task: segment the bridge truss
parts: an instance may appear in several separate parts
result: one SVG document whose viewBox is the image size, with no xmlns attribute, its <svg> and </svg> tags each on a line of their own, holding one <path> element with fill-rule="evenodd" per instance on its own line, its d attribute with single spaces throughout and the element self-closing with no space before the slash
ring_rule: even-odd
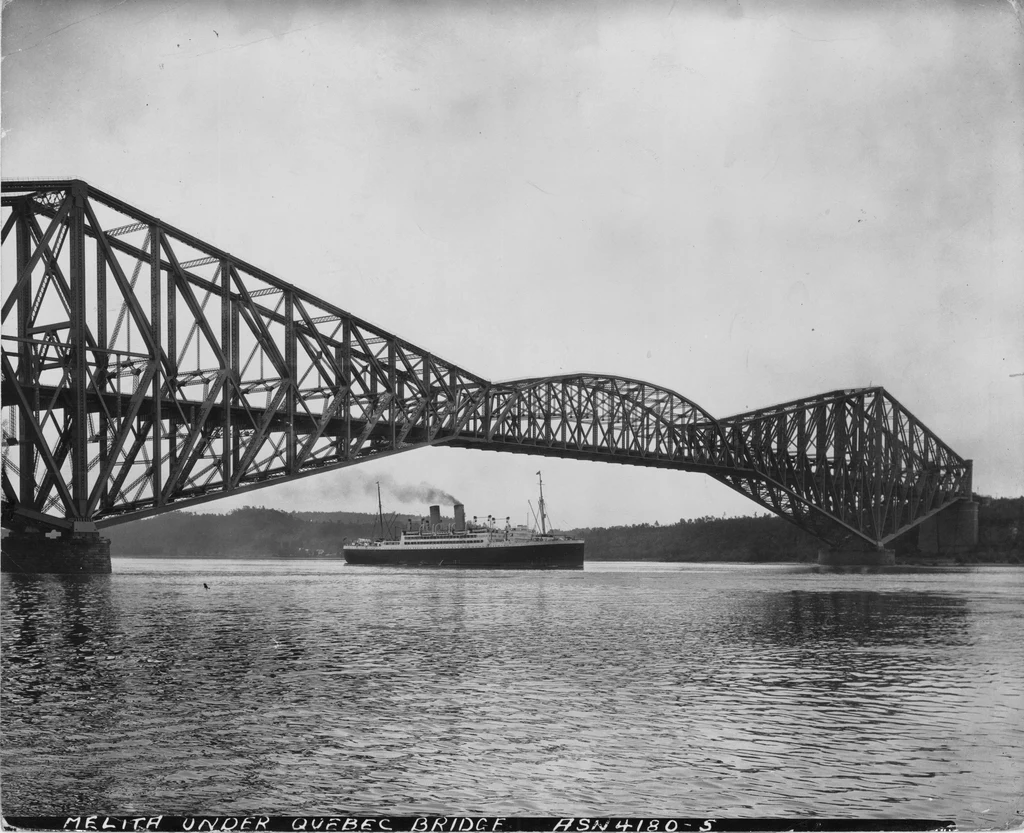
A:
<svg viewBox="0 0 1024 833">
<path fill-rule="evenodd" d="M 684 396 L 641 381 L 586 374 L 492 383 L 155 218 L 79 180 L 3 182 L 2 251 L 5 286 L 2 357 L 3 525 L 9 529 L 90 530 L 411 449 L 437 444 L 704 472 L 836 547 L 852 542 L 880 546 L 971 492 L 971 467 L 882 388 L 838 391 L 718 420 Z"/>
</svg>

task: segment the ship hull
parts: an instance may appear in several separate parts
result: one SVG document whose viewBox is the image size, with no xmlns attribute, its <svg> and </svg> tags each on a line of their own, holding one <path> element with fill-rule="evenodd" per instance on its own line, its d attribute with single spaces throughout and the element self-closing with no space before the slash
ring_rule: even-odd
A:
<svg viewBox="0 0 1024 833">
<path fill-rule="evenodd" d="M 550 543 L 509 546 L 455 547 L 434 546 L 421 548 L 408 546 L 393 546 L 344 547 L 343 553 L 347 563 L 362 565 L 492 569 L 584 569 L 584 545 L 582 541 L 560 541 Z"/>
</svg>

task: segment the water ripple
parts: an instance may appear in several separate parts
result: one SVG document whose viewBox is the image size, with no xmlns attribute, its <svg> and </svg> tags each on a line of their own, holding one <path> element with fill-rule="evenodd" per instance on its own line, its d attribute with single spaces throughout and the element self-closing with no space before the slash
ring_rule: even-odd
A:
<svg viewBox="0 0 1024 833">
<path fill-rule="evenodd" d="M 1023 785 L 1019 754 L 1024 742 L 1024 618 L 1019 605 L 1022 571 L 1005 568 L 849 576 L 820 574 L 806 568 L 596 565 L 579 574 L 458 573 L 363 569 L 322 562 L 125 560 L 112 576 L 77 579 L 3 577 L 2 771 L 8 814 L 115 813 L 487 813 L 492 814 L 953 817 L 964 827 L 999 827 L 1021 822 Z"/>
</svg>

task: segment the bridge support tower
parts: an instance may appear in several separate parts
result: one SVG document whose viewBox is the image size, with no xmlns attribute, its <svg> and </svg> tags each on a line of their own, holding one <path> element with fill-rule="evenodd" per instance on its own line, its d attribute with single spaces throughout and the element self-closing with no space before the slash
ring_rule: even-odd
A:
<svg viewBox="0 0 1024 833">
<path fill-rule="evenodd" d="M 13 531 L 3 540 L 0 552 L 0 572 L 31 574 L 107 574 L 112 573 L 110 555 L 110 540 L 101 536 L 92 524 L 76 524 L 78 528 L 55 537 L 47 537 L 44 533 L 35 530 Z"/>
</svg>

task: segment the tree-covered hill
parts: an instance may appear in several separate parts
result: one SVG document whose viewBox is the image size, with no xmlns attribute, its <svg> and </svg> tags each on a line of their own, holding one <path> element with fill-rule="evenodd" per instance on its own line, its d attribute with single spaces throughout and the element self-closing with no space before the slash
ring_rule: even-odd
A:
<svg viewBox="0 0 1024 833">
<path fill-rule="evenodd" d="M 378 529 L 376 516 L 359 513 L 344 513 L 344 518 L 318 520 L 315 513 L 291 513 L 265 508 L 245 507 L 226 514 L 198 514 L 186 511 L 179 511 L 107 529 L 103 531 L 111 540 L 111 553 L 115 555 L 204 556 L 296 556 L 305 557 L 340 553 L 343 543 L 361 537 L 374 537 Z"/>
<path fill-rule="evenodd" d="M 673 525 L 644 524 L 606 528 L 578 529 L 572 532 L 586 541 L 586 559 L 591 560 L 717 561 L 806 561 L 815 559 L 822 543 L 781 518 L 766 514 L 758 517 L 684 519 Z M 979 504 L 979 542 L 974 553 L 963 558 L 1013 562 L 1024 560 L 1024 498 L 994 498 L 974 495 Z M 920 552 L 916 528 L 890 543 L 899 557 L 906 559 L 934 557 Z"/>
<path fill-rule="evenodd" d="M 821 543 L 791 524 L 774 516 L 757 517 L 684 519 L 673 525 L 643 524 L 605 528 L 586 528 L 571 531 L 586 541 L 586 559 L 593 560 L 636 561 L 803 561 L 815 558 Z"/>
<path fill-rule="evenodd" d="M 380 535 L 377 515 L 348 512 L 288 512 L 247 506 L 226 514 L 201 514 L 179 511 L 103 530 L 110 538 L 112 555 L 218 557 L 243 556 L 310 557 L 339 555 L 345 542 Z M 706 517 L 667 525 L 652 524 L 568 530 L 586 541 L 586 560 L 715 561 L 814 561 L 821 543 L 779 517 L 763 515 L 755 517 L 723 518 Z M 964 560 L 1024 561 L 1024 498 L 991 498 L 976 496 L 979 503 L 979 546 Z M 915 529 L 893 543 L 898 557 L 911 558 L 919 554 Z M 385 517 L 389 537 L 394 537 L 406 522 L 405 516 Z"/>
</svg>

